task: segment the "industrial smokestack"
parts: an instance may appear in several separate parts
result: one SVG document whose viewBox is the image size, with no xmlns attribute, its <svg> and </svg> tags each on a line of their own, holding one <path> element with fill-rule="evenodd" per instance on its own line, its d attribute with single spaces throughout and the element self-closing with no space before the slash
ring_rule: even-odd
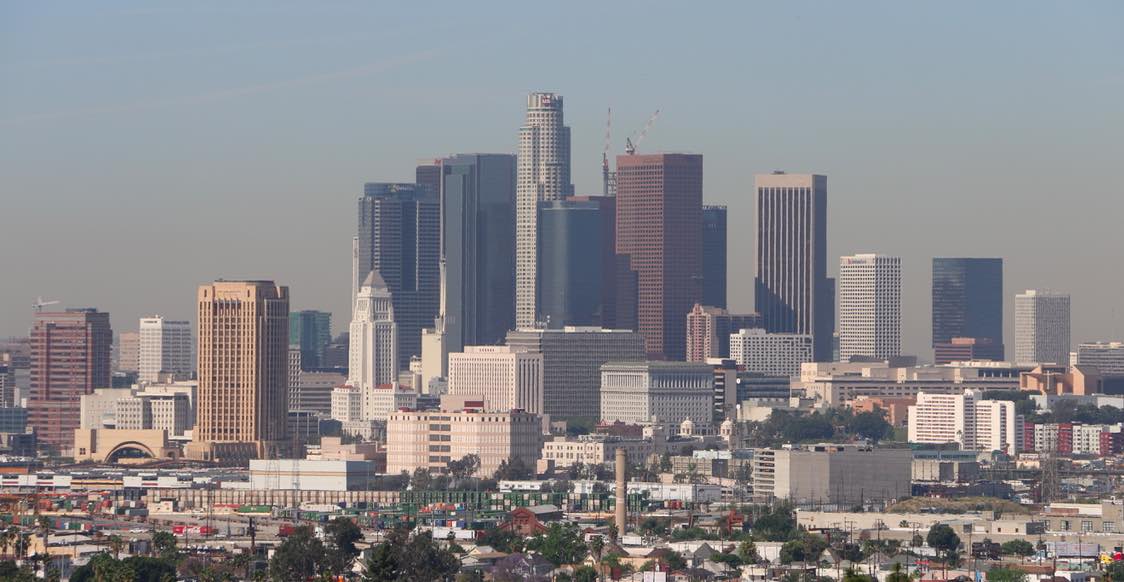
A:
<svg viewBox="0 0 1124 582">
<path fill-rule="evenodd" d="M 619 539 L 625 534 L 626 522 L 627 496 L 627 485 L 626 476 L 627 464 L 625 450 L 622 448 L 617 448 L 615 462 L 616 489 L 615 494 L 615 524 Z"/>
</svg>

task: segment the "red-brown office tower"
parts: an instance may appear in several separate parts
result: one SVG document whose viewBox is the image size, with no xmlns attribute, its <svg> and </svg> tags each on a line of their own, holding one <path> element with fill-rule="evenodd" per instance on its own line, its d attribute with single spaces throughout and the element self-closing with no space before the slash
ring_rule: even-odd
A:
<svg viewBox="0 0 1124 582">
<path fill-rule="evenodd" d="M 73 446 L 75 429 L 80 427 L 80 396 L 91 393 L 96 388 L 107 388 L 111 386 L 110 358 L 112 338 L 109 314 L 91 309 L 69 309 L 64 312 L 37 312 L 31 335 L 31 352 L 29 424 L 35 430 L 39 441 L 55 448 L 69 448 Z"/>
<path fill-rule="evenodd" d="M 685 333 L 686 317 L 695 303 L 701 301 L 702 254 L 702 188 L 703 168 L 702 155 L 678 154 L 655 154 L 651 155 L 625 155 L 617 157 L 617 253 L 628 257 L 628 267 L 637 274 L 637 330 L 644 336 L 649 357 L 656 359 L 683 360 L 685 353 Z"/>
</svg>

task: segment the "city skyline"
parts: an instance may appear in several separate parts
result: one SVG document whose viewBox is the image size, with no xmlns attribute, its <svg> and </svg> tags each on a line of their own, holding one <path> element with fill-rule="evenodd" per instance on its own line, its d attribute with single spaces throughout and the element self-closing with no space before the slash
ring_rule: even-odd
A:
<svg viewBox="0 0 1124 582">
<path fill-rule="evenodd" d="M 450 45 L 412 52 L 368 54 L 345 34 L 328 36 L 336 20 L 314 13 L 323 37 L 242 39 L 218 30 L 201 42 L 175 33 L 156 39 L 138 33 L 112 47 L 66 27 L 57 46 L 47 47 L 27 37 L 56 9 L 38 8 L 8 20 L 9 58 L 0 65 L 11 86 L 38 90 L 64 79 L 93 84 L 67 56 L 93 54 L 84 65 L 123 81 L 82 98 L 61 96 L 34 100 L 20 88 L 2 96 L 5 191 L 26 193 L 12 199 L 0 227 L 3 246 L 17 249 L 60 202 L 74 212 L 50 215 L 59 228 L 57 240 L 37 242 L 53 260 L 46 268 L 35 252 L 11 257 L 15 278 L 0 293 L 0 337 L 25 335 L 32 321 L 31 299 L 39 295 L 110 312 L 119 332 L 146 313 L 193 320 L 191 288 L 215 278 L 265 277 L 289 283 L 295 308 L 332 311 L 338 333 L 349 315 L 349 296 L 339 283 L 348 275 L 349 220 L 359 183 L 411 181 L 416 160 L 461 151 L 514 152 L 527 92 L 553 90 L 566 97 L 566 125 L 572 128 L 572 168 L 576 194 L 600 193 L 600 155 L 606 105 L 614 108 L 613 154 L 657 107 L 663 113 L 638 150 L 697 152 L 707 156 L 704 203 L 728 205 L 730 226 L 753 222 L 751 173 L 782 169 L 830 176 L 828 276 L 834 276 L 837 257 L 860 252 L 887 252 L 903 258 L 903 352 L 929 356 L 928 261 L 935 256 L 1003 256 L 1007 289 L 1064 288 L 1073 296 L 1073 342 L 1111 340 L 1124 336 L 1124 314 L 1114 308 L 1122 283 L 1090 285 L 1089 264 L 1112 264 L 1110 212 L 1091 212 L 1106 203 L 1101 189 L 1122 149 L 1102 129 L 1119 125 L 1123 113 L 1104 88 L 1120 87 L 1121 40 L 1111 33 L 1104 14 L 1121 8 L 1110 3 L 1084 14 L 1040 5 L 1014 15 L 998 36 L 986 24 L 1000 9 L 984 6 L 978 23 L 942 22 L 938 8 L 892 7 L 887 16 L 904 20 L 935 17 L 896 57 L 866 43 L 843 55 L 829 55 L 828 47 L 852 36 L 834 28 L 838 19 L 859 21 L 873 9 L 866 4 L 851 8 L 733 7 L 735 13 L 787 22 L 803 19 L 822 36 L 808 47 L 754 54 L 777 37 L 764 30 L 744 40 L 746 50 L 712 58 L 754 67 L 761 82 L 789 83 L 774 93 L 744 92 L 740 82 L 726 78 L 706 94 L 643 80 L 596 85 L 612 68 L 581 70 L 548 55 L 539 73 L 484 73 L 486 85 L 458 74 L 446 87 L 417 82 L 374 94 L 372 85 L 401 80 L 402 69 L 438 58 Z M 1049 217 L 1022 200 L 1045 200 L 1062 189 L 1074 210 L 1086 216 L 1092 240 L 1062 244 L 1009 228 L 999 236 L 990 216 L 1018 207 L 1026 224 Z M 728 305 L 733 313 L 752 310 L 753 245 L 740 244 L 730 237 Z M 289 121 L 290 99 L 310 106 L 343 100 L 342 112 L 354 113 L 351 96 L 373 96 L 355 129 L 327 112 L 323 129 Z M 284 55 L 307 47 L 321 61 L 293 63 L 293 72 L 273 70 L 245 77 L 212 66 L 231 54 L 242 68 L 266 56 L 264 46 Z M 172 87 L 190 98 L 147 93 L 128 81 L 136 71 L 162 76 L 188 71 L 196 84 Z M 238 230 L 265 202 L 281 194 L 285 203 L 273 205 L 262 215 L 283 231 L 301 234 L 266 243 Z M 201 4 L 176 13 L 125 14 L 151 24 L 154 31 L 173 32 L 172 18 L 202 19 L 219 6 Z M 239 254 L 220 253 L 214 242 L 201 240 L 188 251 L 180 244 L 198 223 L 243 243 Z M 904 66 L 911 61 L 930 66 L 926 76 L 908 83 L 877 77 L 878 66 Z M 76 190 L 44 167 L 61 156 L 86 183 Z M 547 36 L 606 25 L 576 18 L 576 8 Z M 471 45 L 466 52 L 495 58 L 497 67 L 530 57 L 498 55 L 493 47 Z M 751 97 L 747 109 L 729 119 L 706 110 L 736 103 L 742 93 Z M 177 264 L 157 278 L 141 278 L 132 264 Z M 855 76 L 828 75 L 815 101 L 801 96 L 832 66 Z M 1013 300 L 1004 300 L 1005 344 L 1013 345 Z M 65 138 L 77 129 L 109 136 L 103 144 Z M 1062 83 L 1038 84 L 1040 64 L 1051 65 Z M 675 18 L 644 17 L 653 35 L 663 32 Z M 619 41 L 595 36 L 590 51 L 620 48 Z M 386 13 L 390 25 L 414 23 L 420 15 Z M 239 124 L 230 121 L 259 100 L 265 107 Z M 223 216 L 199 215 L 200 208 L 225 202 Z M 903 41 L 905 31 L 879 29 L 885 42 Z M 714 11 L 681 15 L 688 23 L 714 19 Z M 80 229 L 78 218 L 100 220 L 105 229 Z M 461 100 L 435 99 L 445 89 L 458 89 Z M 1032 130 L 1015 124 L 1026 114 L 1038 120 Z M 163 40 L 175 44 L 173 55 L 155 51 Z M 690 56 L 655 48 L 679 64 Z M 701 73 L 687 71 L 682 84 L 698 84 Z M 154 143 L 145 123 L 167 131 Z M 964 41 L 953 47 L 944 43 L 953 29 Z M 370 139 L 373 125 L 394 147 Z M 291 15 L 269 13 L 288 31 Z M 68 286 L 75 277 L 88 281 L 81 293 Z M 879 95 L 876 109 L 862 104 L 869 93 Z M 1046 30 L 1055 36 L 1041 47 L 1036 34 Z M 235 22 L 254 13 L 230 7 Z M 804 65 L 801 79 L 782 69 Z M 897 148 L 907 130 L 914 147 Z M 205 133 L 214 153 L 198 147 Z M 1025 172 L 1030 167 L 1050 167 L 1050 173 Z M 1058 99 L 1073 99 L 1075 115 Z M 868 136 L 850 143 L 858 127 Z M 333 161 L 312 152 L 326 148 Z"/>
</svg>

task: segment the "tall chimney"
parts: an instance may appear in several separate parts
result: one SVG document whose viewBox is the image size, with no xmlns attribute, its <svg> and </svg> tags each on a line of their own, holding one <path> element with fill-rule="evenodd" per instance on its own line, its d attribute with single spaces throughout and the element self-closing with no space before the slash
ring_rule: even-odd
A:
<svg viewBox="0 0 1124 582">
<path fill-rule="evenodd" d="M 619 538 L 624 536 L 626 525 L 627 495 L 627 486 L 626 475 L 627 463 L 625 449 L 621 447 L 616 449 L 616 456 L 615 460 L 616 470 L 615 511 L 615 524 Z"/>
</svg>

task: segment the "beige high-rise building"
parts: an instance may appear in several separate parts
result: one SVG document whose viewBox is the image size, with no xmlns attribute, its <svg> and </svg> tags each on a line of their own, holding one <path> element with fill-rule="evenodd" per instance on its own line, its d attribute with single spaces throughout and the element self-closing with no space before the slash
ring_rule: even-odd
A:
<svg viewBox="0 0 1124 582">
<path fill-rule="evenodd" d="M 197 419 L 192 442 L 185 451 L 187 458 L 225 462 L 259 458 L 276 458 L 282 454 L 287 443 L 287 413 L 289 310 L 288 288 L 266 281 L 219 281 L 198 287 L 198 392 Z"/>
<path fill-rule="evenodd" d="M 387 424 L 387 474 L 397 474 L 403 471 L 411 473 L 419 467 L 436 472 L 445 472 L 449 461 L 461 460 L 466 455 L 473 454 L 479 456 L 480 466 L 474 476 L 492 477 L 502 462 L 518 458 L 529 468 L 534 468 L 542 449 L 542 419 L 539 415 L 518 411 L 496 412 L 483 412 L 477 408 L 452 411 L 401 411 L 390 414 Z"/>
<path fill-rule="evenodd" d="M 512 346 L 466 346 L 464 353 L 449 353 L 448 395 L 482 399 L 487 410 L 505 411 L 516 409 L 538 414 L 543 412 L 543 378 L 543 353 L 526 351 Z"/>
</svg>

